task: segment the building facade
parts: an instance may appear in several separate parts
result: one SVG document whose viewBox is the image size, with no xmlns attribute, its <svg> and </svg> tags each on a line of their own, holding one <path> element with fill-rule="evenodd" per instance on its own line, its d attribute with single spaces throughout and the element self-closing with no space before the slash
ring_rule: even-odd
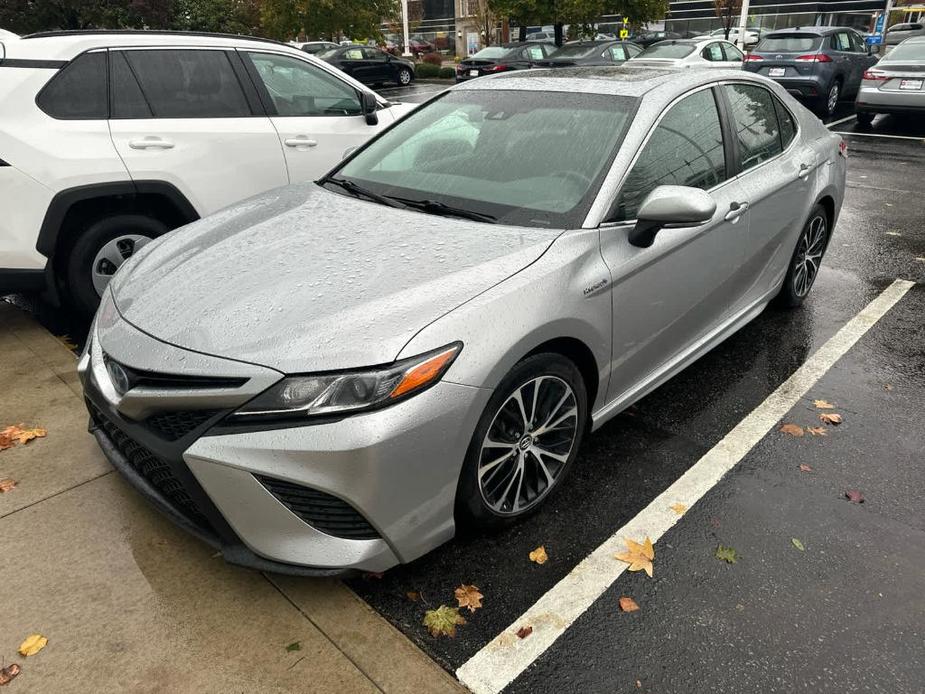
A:
<svg viewBox="0 0 925 694">
<path fill-rule="evenodd" d="M 885 8 L 885 0 L 825 0 L 785 2 L 778 0 L 750 0 L 748 27 L 768 30 L 815 25 L 848 26 L 863 32 L 871 29 L 874 16 Z M 665 21 L 668 31 L 705 33 L 722 25 L 716 14 L 713 0 L 669 0 L 669 11 Z"/>
</svg>

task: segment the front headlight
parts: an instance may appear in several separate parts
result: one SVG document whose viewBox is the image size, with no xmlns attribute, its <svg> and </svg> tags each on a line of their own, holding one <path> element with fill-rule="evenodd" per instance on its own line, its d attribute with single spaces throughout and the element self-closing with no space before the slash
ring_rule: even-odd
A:
<svg viewBox="0 0 925 694">
<path fill-rule="evenodd" d="M 461 350 L 462 343 L 455 343 L 439 349 L 386 366 L 357 371 L 287 377 L 243 406 L 229 418 L 234 421 L 281 418 L 298 419 L 322 415 L 342 414 L 378 408 L 394 403 L 418 393 L 439 381 Z"/>
</svg>

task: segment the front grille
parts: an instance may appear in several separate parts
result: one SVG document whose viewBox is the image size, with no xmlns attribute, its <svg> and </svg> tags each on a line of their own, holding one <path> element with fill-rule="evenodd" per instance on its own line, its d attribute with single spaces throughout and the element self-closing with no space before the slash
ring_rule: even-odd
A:
<svg viewBox="0 0 925 694">
<path fill-rule="evenodd" d="M 219 410 L 192 410 L 186 411 L 163 412 L 145 419 L 144 424 L 156 434 L 167 441 L 175 441 L 188 434 L 220 412 Z"/>
<path fill-rule="evenodd" d="M 168 463 L 128 436 L 92 404 L 88 403 L 94 423 L 104 430 L 116 448 L 138 474 L 145 478 L 176 510 L 200 527 L 210 532 L 214 532 L 207 518 L 202 514 L 197 505 L 180 480 L 175 477 Z"/>
<path fill-rule="evenodd" d="M 280 502 L 307 524 L 329 535 L 347 539 L 378 539 L 380 535 L 359 512 L 343 500 L 320 491 L 277 479 L 256 475 L 256 479 Z"/>
</svg>

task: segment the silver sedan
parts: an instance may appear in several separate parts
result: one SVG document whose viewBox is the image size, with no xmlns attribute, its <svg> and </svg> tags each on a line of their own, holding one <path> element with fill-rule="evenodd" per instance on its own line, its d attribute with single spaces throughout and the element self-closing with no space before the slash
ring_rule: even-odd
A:
<svg viewBox="0 0 925 694">
<path fill-rule="evenodd" d="M 239 564 L 272 571 L 320 575 L 350 569 L 377 571 L 414 559 L 451 538 L 460 525 L 497 529 L 540 509 L 580 461 L 581 439 L 753 319 L 771 302 L 798 307 L 809 294 L 843 202 L 846 166 L 845 145 L 777 84 L 743 72 L 580 68 L 528 71 L 473 81 L 440 94 L 354 153 L 317 183 L 281 188 L 239 204 L 153 241 L 124 264 L 103 298 L 79 369 L 91 417 L 91 429 L 111 463 L 162 512 Z"/>
<path fill-rule="evenodd" d="M 664 68 L 742 69 L 744 58 L 742 51 L 729 41 L 709 38 L 669 40 L 653 44 L 641 53 L 629 60 L 626 64 L 630 66 L 640 66 Z"/>
<path fill-rule="evenodd" d="M 925 113 L 925 36 L 908 38 L 888 53 L 873 66 L 864 72 L 856 100 L 857 119 L 860 125 L 869 126 L 878 113 L 920 115 Z"/>
</svg>

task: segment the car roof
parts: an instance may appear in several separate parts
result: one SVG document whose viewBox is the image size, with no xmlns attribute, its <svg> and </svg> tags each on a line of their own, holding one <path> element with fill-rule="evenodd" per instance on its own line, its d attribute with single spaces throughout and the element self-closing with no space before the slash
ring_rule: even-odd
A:
<svg viewBox="0 0 925 694">
<path fill-rule="evenodd" d="M 778 29 L 767 33 L 764 38 L 769 38 L 780 35 L 788 35 L 804 33 L 822 36 L 846 30 L 857 31 L 849 27 L 837 26 L 808 26 L 806 27 L 795 27 L 783 29 Z"/>
</svg>

